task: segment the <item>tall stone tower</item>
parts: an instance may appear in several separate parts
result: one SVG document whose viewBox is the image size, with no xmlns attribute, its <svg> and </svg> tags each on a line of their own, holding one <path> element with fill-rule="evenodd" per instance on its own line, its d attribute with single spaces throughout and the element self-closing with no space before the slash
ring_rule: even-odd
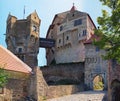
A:
<svg viewBox="0 0 120 101">
<path fill-rule="evenodd" d="M 39 52 L 39 31 L 40 31 L 39 29 L 41 20 L 39 18 L 35 10 L 33 13 L 32 13 L 25 19 L 18 20 L 15 16 L 13 16 L 10 14 L 9 14 L 7 19 L 6 34 L 6 40 L 7 48 L 17 56 L 24 62 L 30 66 L 32 69 L 35 66 L 39 65 L 38 64 L 37 56 Z"/>
</svg>

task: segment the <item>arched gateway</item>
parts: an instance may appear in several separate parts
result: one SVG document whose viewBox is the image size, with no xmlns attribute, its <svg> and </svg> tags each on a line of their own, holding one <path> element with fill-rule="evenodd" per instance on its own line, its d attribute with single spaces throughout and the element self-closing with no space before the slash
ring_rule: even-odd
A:
<svg viewBox="0 0 120 101">
<path fill-rule="evenodd" d="M 93 90 L 95 90 L 99 91 L 104 89 L 104 81 L 102 76 L 100 75 L 96 75 L 93 79 Z"/>
<path fill-rule="evenodd" d="M 112 101 L 120 101 L 120 81 L 116 79 L 114 80 L 113 80 L 111 84 L 112 94 L 111 93 L 112 97 Z"/>
</svg>

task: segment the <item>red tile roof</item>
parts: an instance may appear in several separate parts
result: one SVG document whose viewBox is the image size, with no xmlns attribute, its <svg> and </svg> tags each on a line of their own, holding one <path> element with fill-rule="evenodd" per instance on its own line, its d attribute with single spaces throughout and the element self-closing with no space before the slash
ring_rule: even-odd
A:
<svg viewBox="0 0 120 101">
<path fill-rule="evenodd" d="M 0 44 L 0 66 L 4 66 L 4 69 L 12 71 L 21 72 L 26 73 L 30 73 L 32 69 L 27 65 L 23 62 L 16 56 L 11 52 L 2 46 Z"/>
</svg>

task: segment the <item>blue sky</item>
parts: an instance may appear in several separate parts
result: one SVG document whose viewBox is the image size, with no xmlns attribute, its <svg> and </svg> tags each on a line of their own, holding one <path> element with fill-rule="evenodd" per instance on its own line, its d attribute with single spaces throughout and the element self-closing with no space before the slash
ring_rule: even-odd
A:
<svg viewBox="0 0 120 101">
<path fill-rule="evenodd" d="M 25 17 L 26 17 L 35 10 L 37 11 L 38 15 L 39 16 L 41 20 L 40 33 L 40 37 L 45 37 L 49 26 L 51 23 L 55 15 L 55 14 L 70 10 L 74 2 L 76 7 L 79 11 L 86 12 L 91 16 L 91 17 L 96 26 L 98 26 L 96 20 L 98 16 L 101 16 L 101 10 L 104 9 L 105 9 L 99 1 L 100 0 L 1 0 L 0 3 L 0 13 L 0 44 L 5 47 L 6 47 L 5 39 L 5 35 L 4 35 L 6 31 L 6 20 L 9 13 L 10 13 L 15 16 L 19 19 L 22 19 L 23 17 L 23 13 L 24 7 L 25 5 Z M 40 66 L 42 66 L 46 64 L 45 51 L 45 49 L 41 48 L 40 49 L 38 57 L 39 65 Z"/>
</svg>

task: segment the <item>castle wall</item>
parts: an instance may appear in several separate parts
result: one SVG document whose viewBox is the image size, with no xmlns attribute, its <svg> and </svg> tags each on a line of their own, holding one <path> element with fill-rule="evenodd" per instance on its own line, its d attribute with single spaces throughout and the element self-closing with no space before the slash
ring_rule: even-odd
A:
<svg viewBox="0 0 120 101">
<path fill-rule="evenodd" d="M 103 54 L 104 56 L 105 52 L 104 50 L 101 50 L 97 47 L 91 44 L 86 44 L 85 47 L 86 51 L 85 49 L 86 56 L 84 57 L 86 57 L 85 62 L 85 82 L 86 86 L 90 89 L 93 89 L 93 81 L 96 76 L 99 75 L 103 78 L 104 84 L 104 88 L 107 89 L 107 77 L 108 75 L 107 76 L 108 72 L 107 74 L 108 69 L 107 71 L 108 65 L 108 61 L 104 60 L 102 57 Z"/>
<path fill-rule="evenodd" d="M 22 101 L 23 98 L 28 95 L 28 77 L 26 78 L 27 77 L 23 78 L 16 78 L 17 77 L 18 77 L 20 76 L 16 74 L 15 76 L 15 78 L 14 78 L 9 78 L 5 87 L 1 88 L 1 89 L 4 91 L 0 92 L 0 101 L 14 101 L 21 100 Z"/>
<path fill-rule="evenodd" d="M 84 63 L 69 63 L 65 64 L 53 65 L 51 65 L 47 67 L 42 67 L 40 68 L 46 81 L 47 82 L 51 81 L 56 82 L 60 80 L 67 80 L 65 79 L 70 80 L 71 80 L 75 81 L 79 83 L 83 83 L 84 81 Z"/>
<path fill-rule="evenodd" d="M 47 99 L 59 97 L 72 94 L 82 91 L 83 91 L 84 88 L 82 86 L 78 85 L 60 85 L 56 86 L 49 86 L 49 88 L 47 92 Z"/>
</svg>

